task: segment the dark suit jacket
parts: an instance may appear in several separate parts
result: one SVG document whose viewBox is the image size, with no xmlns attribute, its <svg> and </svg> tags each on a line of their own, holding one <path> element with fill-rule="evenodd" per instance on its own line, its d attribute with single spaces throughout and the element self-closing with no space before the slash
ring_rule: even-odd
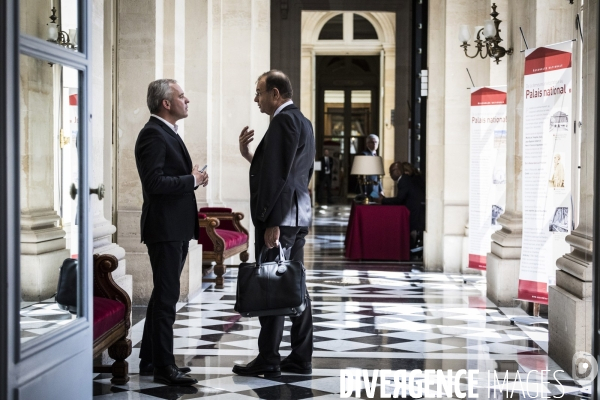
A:
<svg viewBox="0 0 600 400">
<path fill-rule="evenodd" d="M 286 107 L 272 119 L 266 133 L 257 148 L 250 167 L 251 217 L 256 228 L 264 228 L 278 226 L 310 226 L 312 213 L 308 185 L 312 176 L 315 156 L 315 146 L 313 130 L 310 121 L 306 119 L 297 107 L 293 104 Z"/>
<path fill-rule="evenodd" d="M 190 156 L 181 138 L 163 122 L 155 118 L 151 117 L 138 136 L 135 147 L 136 164 L 142 185 L 143 197 L 143 203 L 141 221 L 141 240 L 147 244 L 168 241 L 187 241 L 198 237 L 199 230 L 196 199 L 194 192 L 194 178 L 191 174 L 193 166 Z"/>
<path fill-rule="evenodd" d="M 376 184 L 368 184 L 366 185 L 367 195 L 371 195 L 371 194 L 374 190 L 377 194 L 377 197 L 379 197 L 379 194 L 383 191 L 381 183 L 379 180 L 379 176 L 376 175 L 366 176 L 367 179 L 378 183 Z M 372 152 L 369 149 L 365 150 L 361 153 L 362 155 L 373 156 Z"/>
<path fill-rule="evenodd" d="M 403 175 L 397 184 L 397 192 L 396 197 L 382 199 L 382 204 L 393 205 L 403 205 L 407 207 L 410 213 L 410 229 L 422 232 L 424 229 L 424 220 L 423 207 L 422 203 L 425 198 L 424 194 L 415 178 L 408 175 Z"/>
</svg>

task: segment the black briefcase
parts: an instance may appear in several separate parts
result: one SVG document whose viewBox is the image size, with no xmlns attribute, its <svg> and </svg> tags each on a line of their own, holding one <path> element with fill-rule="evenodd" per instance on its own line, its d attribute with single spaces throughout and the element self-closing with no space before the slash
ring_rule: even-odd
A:
<svg viewBox="0 0 600 400">
<path fill-rule="evenodd" d="M 59 270 L 59 276 L 56 297 L 55 297 L 57 305 L 64 310 L 76 314 L 77 310 L 77 260 L 69 258 L 64 260 L 62 265 Z"/>
<path fill-rule="evenodd" d="M 279 260 L 271 262 L 261 262 L 266 248 L 262 249 L 261 253 L 257 259 L 258 263 L 242 263 L 239 267 L 236 296 L 236 302 L 233 309 L 245 317 L 266 316 L 299 316 L 307 306 L 307 296 L 305 268 L 301 262 L 285 259 L 281 246 Z"/>
</svg>

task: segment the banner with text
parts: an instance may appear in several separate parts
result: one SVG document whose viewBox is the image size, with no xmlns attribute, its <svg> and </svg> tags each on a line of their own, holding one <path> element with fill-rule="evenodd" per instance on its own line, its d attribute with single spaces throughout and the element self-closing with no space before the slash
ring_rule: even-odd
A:
<svg viewBox="0 0 600 400">
<path fill-rule="evenodd" d="M 523 129 L 523 224 L 522 247 L 518 292 L 519 299 L 548 304 L 548 285 L 555 284 L 556 274 L 556 260 L 569 251 L 569 246 L 564 239 L 571 229 L 571 145 L 570 128 L 573 124 L 572 107 L 572 41 L 549 46 L 526 50 L 525 58 Z"/>
<path fill-rule="evenodd" d="M 491 236 L 493 232 L 501 228 L 497 221 L 498 217 L 504 212 L 506 197 L 506 98 L 506 85 L 496 87 L 471 88 L 470 159 L 469 214 L 469 268 L 486 270 L 486 257 L 491 248 Z"/>
</svg>

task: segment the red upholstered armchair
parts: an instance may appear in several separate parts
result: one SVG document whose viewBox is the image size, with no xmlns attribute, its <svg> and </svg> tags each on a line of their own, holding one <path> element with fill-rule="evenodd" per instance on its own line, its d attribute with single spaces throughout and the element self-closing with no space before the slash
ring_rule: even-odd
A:
<svg viewBox="0 0 600 400">
<path fill-rule="evenodd" d="M 128 294 L 113 281 L 112 272 L 118 268 L 118 259 L 110 254 L 96 255 L 93 261 L 94 272 L 93 277 L 94 284 L 93 305 L 93 358 L 99 357 L 104 350 L 108 349 L 108 355 L 116 361 L 110 366 L 94 366 L 94 372 L 105 372 L 112 373 L 113 377 L 110 381 L 114 384 L 124 384 L 129 381 L 128 364 L 126 360 L 132 352 L 132 342 L 127 337 L 130 326 L 131 308 L 131 301 Z"/>
<path fill-rule="evenodd" d="M 248 247 L 248 231 L 241 225 L 240 221 L 244 218 L 244 214 L 239 212 L 234 212 L 229 208 L 205 207 L 200 209 L 199 214 L 200 236 L 198 241 L 203 247 L 203 263 L 210 263 L 215 262 L 214 272 L 216 276 L 216 288 L 222 288 L 224 283 L 223 275 L 226 273 L 225 259 L 240 254 L 240 259 L 244 262 L 248 261 L 249 256 L 247 251 Z"/>
</svg>

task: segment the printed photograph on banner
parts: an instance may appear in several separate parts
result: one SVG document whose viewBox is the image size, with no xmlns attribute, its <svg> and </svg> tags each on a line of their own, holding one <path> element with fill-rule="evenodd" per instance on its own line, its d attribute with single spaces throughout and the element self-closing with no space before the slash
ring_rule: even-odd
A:
<svg viewBox="0 0 600 400">
<path fill-rule="evenodd" d="M 555 153 L 553 159 L 552 171 L 551 178 L 549 181 L 550 186 L 555 189 L 565 188 L 564 182 L 565 178 L 565 169 L 563 161 L 565 157 L 564 153 Z"/>
<path fill-rule="evenodd" d="M 498 223 L 498 219 L 504 211 L 506 198 L 506 86 L 497 87 L 480 87 L 471 89 L 470 157 L 469 198 L 469 267 L 482 270 L 486 269 L 487 254 L 491 251 L 491 234 L 502 227 Z"/>
<path fill-rule="evenodd" d="M 519 279 L 519 299 L 548 304 L 548 285 L 555 283 L 556 267 L 556 260 L 570 250 L 565 238 L 572 228 L 571 182 L 572 76 L 572 41 L 528 50 L 525 53 L 523 123 L 523 221 L 522 252 Z"/>
</svg>

